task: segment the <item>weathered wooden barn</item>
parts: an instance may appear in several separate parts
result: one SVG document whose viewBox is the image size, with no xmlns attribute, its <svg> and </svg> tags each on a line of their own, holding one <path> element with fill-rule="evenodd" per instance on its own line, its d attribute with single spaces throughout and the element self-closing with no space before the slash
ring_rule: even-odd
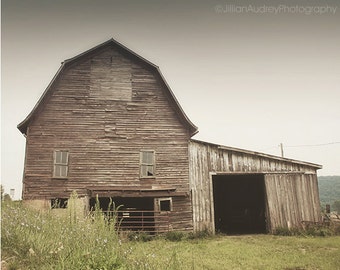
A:
<svg viewBox="0 0 340 270">
<path fill-rule="evenodd" d="M 55 203 L 65 202 L 73 191 L 77 192 L 81 206 L 85 211 L 89 211 L 98 197 L 103 208 L 107 207 L 110 198 L 118 205 L 122 205 L 121 217 L 129 222 L 131 229 L 142 229 L 154 231 L 179 230 L 199 231 L 203 230 L 239 233 L 271 232 L 278 227 L 300 226 L 302 221 L 319 222 L 321 217 L 317 181 L 317 170 L 322 166 L 305 162 L 193 140 L 192 136 L 198 132 L 197 127 L 188 119 L 162 75 L 159 68 L 116 41 L 112 39 L 64 62 L 31 112 L 17 127 L 26 136 L 26 149 L 23 182 L 23 201 L 39 208 L 64 207 Z"/>
</svg>

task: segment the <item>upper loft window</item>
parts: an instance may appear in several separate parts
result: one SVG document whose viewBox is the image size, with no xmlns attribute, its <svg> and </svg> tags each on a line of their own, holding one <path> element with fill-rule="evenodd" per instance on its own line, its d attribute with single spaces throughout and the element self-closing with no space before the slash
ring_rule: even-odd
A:
<svg viewBox="0 0 340 270">
<path fill-rule="evenodd" d="M 104 101 L 108 100 L 123 101 L 131 101 L 132 97 L 132 65 L 123 55 L 116 51 L 112 50 L 106 50 L 92 58 L 91 62 L 90 81 L 90 97 L 94 99 Z"/>
<path fill-rule="evenodd" d="M 150 178 L 155 177 L 155 151 L 151 150 L 144 150 L 140 152 L 140 177 L 143 178 Z"/>
<path fill-rule="evenodd" d="M 62 150 L 58 150 L 54 151 L 54 164 L 53 177 L 58 178 L 67 178 L 68 174 L 69 153 L 68 151 Z"/>
</svg>

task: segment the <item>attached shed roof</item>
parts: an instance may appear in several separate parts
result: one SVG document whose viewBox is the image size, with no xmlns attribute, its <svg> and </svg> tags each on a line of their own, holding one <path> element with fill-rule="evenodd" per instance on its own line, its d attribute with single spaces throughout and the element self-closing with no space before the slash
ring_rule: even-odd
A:
<svg viewBox="0 0 340 270">
<path fill-rule="evenodd" d="M 39 107 L 41 107 L 45 100 L 47 95 L 52 89 L 54 84 L 64 71 L 67 68 L 75 63 L 81 59 L 100 51 L 108 46 L 115 46 L 119 48 L 132 57 L 142 62 L 155 71 L 160 77 L 164 84 L 167 91 L 168 97 L 173 104 L 178 116 L 185 125 L 189 128 L 190 134 L 192 136 L 198 132 L 198 128 L 191 122 L 183 110 L 171 89 L 161 72 L 158 66 L 157 66 L 139 55 L 123 45 L 112 38 L 109 40 L 80 54 L 72 58 L 66 60 L 62 62 L 61 66 L 34 107 L 32 111 L 29 114 L 17 127 L 23 134 L 27 134 L 27 128 L 34 116 L 37 112 Z"/>
<path fill-rule="evenodd" d="M 254 151 L 237 148 L 221 145 L 216 144 L 208 142 L 198 140 L 194 139 L 191 139 L 192 142 L 200 143 L 201 144 L 210 145 L 218 148 L 224 150 L 235 152 L 242 153 L 250 155 L 255 155 L 261 157 L 268 158 L 274 160 L 282 161 L 287 162 L 298 164 L 311 167 L 317 169 L 322 169 L 322 165 L 307 162 L 286 158 L 277 156 L 263 153 Z"/>
</svg>

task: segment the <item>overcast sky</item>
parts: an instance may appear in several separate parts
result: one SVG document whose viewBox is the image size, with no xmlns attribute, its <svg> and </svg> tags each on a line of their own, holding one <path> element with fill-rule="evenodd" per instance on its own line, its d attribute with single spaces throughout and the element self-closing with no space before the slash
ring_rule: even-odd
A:
<svg viewBox="0 0 340 270">
<path fill-rule="evenodd" d="M 279 155 L 279 144 L 283 142 L 285 157 L 321 164 L 324 168 L 318 171 L 319 175 L 340 175 L 340 8 L 337 0 L 303 1 L 249 1 L 238 0 L 202 1 L 159 1 L 71 0 L 2 0 L 2 78 L 1 103 L 1 180 L 6 190 L 15 189 L 16 198 L 20 197 L 24 161 L 25 139 L 16 127 L 32 109 L 60 66 L 61 62 L 106 41 L 112 37 L 159 67 L 184 110 L 194 124 L 198 126 L 200 132 L 194 138 L 224 145 Z"/>
</svg>

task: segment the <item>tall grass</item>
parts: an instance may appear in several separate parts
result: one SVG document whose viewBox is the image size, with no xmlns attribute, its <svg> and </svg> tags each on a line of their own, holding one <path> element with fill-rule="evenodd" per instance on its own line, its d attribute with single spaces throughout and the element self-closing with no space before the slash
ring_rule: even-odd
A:
<svg viewBox="0 0 340 270">
<path fill-rule="evenodd" d="M 104 269 L 130 269 L 134 270 L 159 269 L 173 270 L 184 269 L 340 269 L 340 236 L 324 237 L 318 237 L 305 235 L 288 237 L 268 235 L 244 236 L 208 236 L 205 232 L 198 235 L 178 233 L 169 233 L 161 237 L 155 237 L 152 241 L 143 234 L 131 234 L 134 241 L 129 240 L 129 234 L 123 233 L 119 234 L 115 224 L 114 216 L 109 216 L 104 215 L 97 204 L 92 214 L 84 217 L 77 211 L 76 202 L 77 198 L 75 193 L 69 201 L 68 206 L 63 215 L 55 215 L 56 211 L 42 212 L 30 209 L 20 203 L 4 202 L 2 206 L 2 226 L 1 230 L 3 270 L 46 269 Z"/>
<path fill-rule="evenodd" d="M 54 215 L 53 210 L 49 212 L 43 212 L 35 211 L 24 206 L 19 203 L 4 203 L 2 207 L 2 246 L 3 258 L 11 269 L 18 269 L 25 265 L 27 269 L 118 269 L 122 264 L 122 256 L 117 232 L 115 229 L 115 221 L 103 215 L 98 208 L 92 215 L 85 217 L 81 216 L 76 212 L 76 208 L 72 206 L 76 200 L 76 194 L 69 199 L 69 206 L 65 215 Z"/>
</svg>

